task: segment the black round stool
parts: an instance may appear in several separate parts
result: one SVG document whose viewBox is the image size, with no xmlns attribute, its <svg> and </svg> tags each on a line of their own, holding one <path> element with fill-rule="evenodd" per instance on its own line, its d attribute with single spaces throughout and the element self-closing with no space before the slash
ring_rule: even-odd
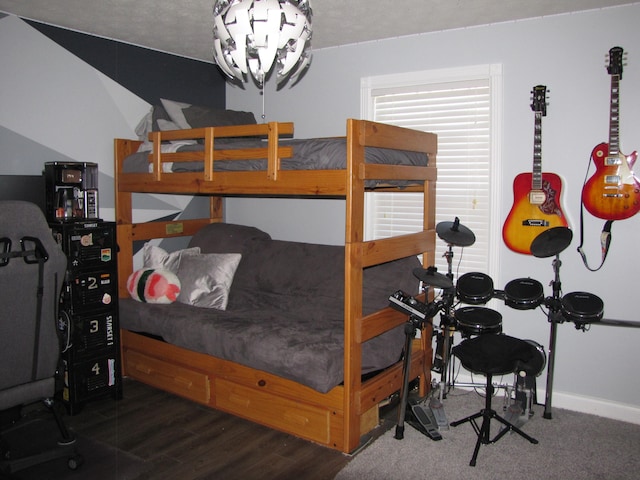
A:
<svg viewBox="0 0 640 480">
<path fill-rule="evenodd" d="M 481 444 L 488 444 L 496 442 L 509 431 L 514 431 L 533 444 L 538 444 L 537 440 L 525 433 L 505 419 L 498 415 L 491 407 L 491 402 L 494 391 L 492 380 L 493 375 L 500 375 L 523 372 L 536 375 L 540 369 L 540 356 L 536 347 L 529 342 L 502 334 L 482 335 L 463 341 L 452 349 L 452 354 L 458 358 L 466 369 L 474 373 L 486 375 L 486 393 L 485 408 L 479 412 L 450 424 L 453 428 L 465 422 L 471 423 L 477 435 L 477 440 L 470 465 L 475 466 Z M 494 418 L 505 426 L 492 440 L 490 437 L 490 421 Z M 483 419 L 480 428 L 475 420 L 481 417 Z"/>
</svg>

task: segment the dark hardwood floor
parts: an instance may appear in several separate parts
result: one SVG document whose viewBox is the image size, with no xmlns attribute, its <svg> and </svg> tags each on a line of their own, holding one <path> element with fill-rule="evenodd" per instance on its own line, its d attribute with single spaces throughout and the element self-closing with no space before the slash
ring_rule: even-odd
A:
<svg viewBox="0 0 640 480">
<path fill-rule="evenodd" d="M 146 472 L 138 480 L 148 480 L 261 479 L 332 479 L 350 460 L 350 456 L 244 420 L 229 414 L 210 409 L 131 380 L 124 379 L 124 399 L 115 402 L 111 397 L 88 402 L 78 415 L 65 417 L 66 424 L 79 434 L 101 441 L 143 459 L 146 464 Z M 374 431 L 374 437 L 383 433 L 388 426 L 388 420 Z"/>
</svg>

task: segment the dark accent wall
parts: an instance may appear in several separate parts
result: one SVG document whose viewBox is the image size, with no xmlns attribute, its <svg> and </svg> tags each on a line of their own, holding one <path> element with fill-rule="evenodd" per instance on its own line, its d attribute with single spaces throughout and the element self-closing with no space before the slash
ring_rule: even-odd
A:
<svg viewBox="0 0 640 480">
<path fill-rule="evenodd" d="M 153 105 L 158 104 L 160 98 L 164 98 L 199 105 L 209 106 L 217 108 L 225 108 L 225 81 L 216 64 L 199 61 L 72 31 L 31 21 L 26 21 L 31 26 L 141 98 Z"/>
<path fill-rule="evenodd" d="M 0 175 L 0 201 L 7 200 L 21 200 L 31 202 L 37 205 L 45 213 L 45 180 L 43 175 Z"/>
</svg>

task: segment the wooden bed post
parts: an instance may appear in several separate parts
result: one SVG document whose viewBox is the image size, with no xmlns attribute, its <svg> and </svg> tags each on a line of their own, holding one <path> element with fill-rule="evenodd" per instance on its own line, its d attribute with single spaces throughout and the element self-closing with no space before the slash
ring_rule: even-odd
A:
<svg viewBox="0 0 640 480">
<path fill-rule="evenodd" d="M 352 451 L 357 448 L 360 440 L 360 401 L 362 358 L 361 334 L 363 274 L 362 247 L 364 232 L 364 181 L 360 176 L 360 166 L 364 161 L 364 147 L 357 141 L 359 138 L 358 131 L 360 123 L 350 118 L 347 122 L 347 138 L 350 140 L 347 145 L 347 169 L 345 247 L 345 279 L 344 362 L 344 451 Z"/>
<path fill-rule="evenodd" d="M 135 152 L 141 143 L 140 141 L 116 141 L 114 145 L 115 155 L 116 161 L 114 167 L 115 209 L 116 234 L 118 246 L 118 291 L 119 297 L 125 297 L 129 295 L 126 287 L 126 283 L 128 276 L 133 270 L 132 209 L 132 192 L 120 192 L 119 183 L 120 173 L 122 169 L 122 163 L 123 159 Z"/>
<path fill-rule="evenodd" d="M 423 231 L 435 231 L 436 224 L 435 220 L 436 210 L 436 178 L 424 181 L 423 192 Z M 423 369 L 420 377 L 419 390 L 419 395 L 424 396 L 429 392 L 431 379 L 431 361 L 422 363 Z M 432 347 L 432 331 L 430 328 L 427 335 L 424 330 L 420 340 L 423 352 L 430 352 Z M 435 265 L 435 250 L 423 252 L 423 265 L 426 267 Z M 436 152 L 429 155 L 429 166 L 437 169 L 436 160 Z"/>
<path fill-rule="evenodd" d="M 224 219 L 224 198 L 219 196 L 210 196 L 209 199 L 209 210 L 210 220 L 215 221 L 222 222 Z"/>
</svg>

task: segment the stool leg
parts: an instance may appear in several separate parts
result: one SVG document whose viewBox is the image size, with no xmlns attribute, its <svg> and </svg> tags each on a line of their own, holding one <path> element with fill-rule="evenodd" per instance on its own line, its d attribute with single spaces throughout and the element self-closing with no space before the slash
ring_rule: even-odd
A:
<svg viewBox="0 0 640 480">
<path fill-rule="evenodd" d="M 538 440 L 530 436 L 517 427 L 501 417 L 495 413 L 494 418 L 505 425 L 505 428 L 490 442 L 492 443 L 497 441 L 509 431 L 513 431 L 521 436 L 533 444 L 539 444 Z"/>
<path fill-rule="evenodd" d="M 477 439 L 472 457 L 469 465 L 475 467 L 481 444 L 487 445 L 496 442 L 510 430 L 514 431 L 533 444 L 539 443 L 536 439 L 528 435 L 512 424 L 498 415 L 492 408 L 492 397 L 494 392 L 494 388 L 492 382 L 492 375 L 488 373 L 487 380 L 485 406 L 481 411 L 457 421 L 449 423 L 453 428 L 465 422 L 470 422 L 477 436 Z M 492 440 L 490 436 L 490 422 L 494 418 L 507 427 L 502 429 Z M 482 416 L 482 425 L 478 428 L 476 420 Z"/>
</svg>

